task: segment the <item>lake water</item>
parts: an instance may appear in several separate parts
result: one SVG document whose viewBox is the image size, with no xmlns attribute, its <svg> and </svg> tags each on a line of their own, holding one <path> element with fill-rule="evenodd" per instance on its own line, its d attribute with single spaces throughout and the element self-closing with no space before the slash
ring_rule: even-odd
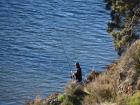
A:
<svg viewBox="0 0 140 105">
<path fill-rule="evenodd" d="M 107 25 L 108 20 L 110 19 L 109 12 L 105 10 L 105 5 L 103 0 L 0 0 L 0 105 L 22 105 L 26 99 L 33 99 L 37 95 L 41 95 L 43 99 L 45 97 L 52 92 L 59 91 L 63 91 L 63 89 L 66 84 L 70 79 L 70 71 L 74 69 L 74 65 L 76 61 L 80 62 L 83 72 L 83 76 L 86 76 L 91 70 L 93 68 L 99 71 L 101 71 L 109 64 L 118 57 L 114 49 L 111 36 L 110 37 L 106 31 Z"/>
</svg>

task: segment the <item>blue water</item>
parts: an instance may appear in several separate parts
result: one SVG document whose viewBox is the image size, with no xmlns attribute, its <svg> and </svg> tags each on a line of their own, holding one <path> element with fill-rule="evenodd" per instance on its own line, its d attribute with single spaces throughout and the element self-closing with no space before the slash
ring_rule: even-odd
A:
<svg viewBox="0 0 140 105">
<path fill-rule="evenodd" d="M 76 61 L 80 62 L 84 77 L 94 68 L 99 71 L 103 70 L 103 69 L 115 59 L 117 58 L 117 54 L 114 49 L 111 36 L 110 37 L 106 31 L 107 26 L 106 25 L 109 19 L 110 19 L 109 12 L 105 10 L 105 5 L 103 0 L 0 0 L 0 105 L 22 105 L 26 99 L 33 99 L 36 95 L 40 95 L 44 98 L 45 97 L 52 92 L 58 91 L 62 91 L 68 80 L 69 80 L 70 70 L 74 70 L 74 65 Z"/>
</svg>

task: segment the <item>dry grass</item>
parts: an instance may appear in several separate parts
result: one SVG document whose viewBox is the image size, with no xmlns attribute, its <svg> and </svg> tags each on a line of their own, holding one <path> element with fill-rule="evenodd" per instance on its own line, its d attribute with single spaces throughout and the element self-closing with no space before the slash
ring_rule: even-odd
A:
<svg viewBox="0 0 140 105">
<path fill-rule="evenodd" d="M 69 82 L 67 86 L 66 86 L 64 91 L 65 95 L 63 101 L 61 105 L 82 105 L 82 101 L 84 97 L 86 94 L 83 90 L 83 86 L 79 83 L 75 82 L 70 82 L 70 84 Z"/>
<path fill-rule="evenodd" d="M 89 95 L 85 96 L 83 100 L 82 105 L 97 105 L 99 103 L 97 97 L 93 95 Z"/>
<path fill-rule="evenodd" d="M 34 103 L 34 105 L 41 105 L 41 98 L 38 96 L 36 96 Z"/>
<path fill-rule="evenodd" d="M 121 96 L 123 95 L 119 96 L 119 94 L 116 99 L 116 101 L 117 105 L 126 105 L 126 96 Z"/>
<path fill-rule="evenodd" d="M 128 50 L 121 61 L 121 66 L 127 66 L 129 70 L 130 67 L 135 67 L 135 68 L 139 73 L 140 71 L 140 40 L 137 40 Z"/>
<path fill-rule="evenodd" d="M 35 96 L 37 97 L 33 100 L 35 101 L 30 101 L 26 102 L 26 104 L 24 105 L 44 105 L 42 100 L 41 100 L 40 96 Z"/>
<path fill-rule="evenodd" d="M 105 74 L 101 74 L 103 75 L 100 75 L 98 79 L 96 81 L 92 82 L 86 86 L 87 91 L 91 94 L 95 96 L 96 96 L 99 101 L 104 101 L 102 102 L 107 101 L 113 101 L 114 100 L 116 96 L 115 87 L 114 87 L 112 79 Z"/>
<path fill-rule="evenodd" d="M 65 88 L 64 93 L 65 91 L 65 94 L 73 96 L 71 95 L 77 95 L 79 93 L 83 91 L 83 86 L 79 83 L 75 82 L 72 82 L 68 83 L 68 84 Z"/>
<path fill-rule="evenodd" d="M 134 61 L 136 69 L 139 70 L 140 69 L 140 41 L 136 41 L 132 47 L 130 49 L 130 57 L 132 57 Z M 139 72 L 140 72 L 140 71 L 139 71 Z"/>
<path fill-rule="evenodd" d="M 31 100 L 25 103 L 25 105 L 60 105 L 61 103 L 58 99 L 59 94 L 57 93 L 55 93 L 50 95 L 45 99 L 41 99 L 40 96 L 35 96 L 37 97 L 33 100 Z"/>
</svg>

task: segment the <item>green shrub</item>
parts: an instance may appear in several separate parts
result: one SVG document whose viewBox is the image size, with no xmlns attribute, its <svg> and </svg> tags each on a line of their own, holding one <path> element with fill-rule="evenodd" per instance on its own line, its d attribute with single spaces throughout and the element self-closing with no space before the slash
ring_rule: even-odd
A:
<svg viewBox="0 0 140 105">
<path fill-rule="evenodd" d="M 65 96 L 65 97 L 61 105 L 83 105 L 81 104 L 81 100 L 78 96 L 72 95 L 74 96 L 66 95 Z"/>
<path fill-rule="evenodd" d="M 65 97 L 65 99 L 63 101 L 61 105 L 75 105 L 72 103 L 72 99 L 71 101 L 69 97 Z"/>
<path fill-rule="evenodd" d="M 140 91 L 137 92 L 132 96 L 128 98 L 127 105 L 140 105 Z"/>
<path fill-rule="evenodd" d="M 59 94 L 61 95 L 58 95 L 57 99 L 58 97 L 58 101 L 64 102 L 62 101 L 65 99 L 65 95 L 63 94 Z"/>
</svg>

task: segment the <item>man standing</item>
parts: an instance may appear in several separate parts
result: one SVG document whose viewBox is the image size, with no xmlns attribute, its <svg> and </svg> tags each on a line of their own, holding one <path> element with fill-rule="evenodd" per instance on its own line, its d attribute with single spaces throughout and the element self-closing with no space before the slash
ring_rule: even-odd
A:
<svg viewBox="0 0 140 105">
<path fill-rule="evenodd" d="M 81 82 L 82 80 L 82 73 L 81 68 L 79 62 L 77 62 L 76 65 L 76 69 L 77 69 L 75 73 L 74 72 L 75 76 L 75 77 L 78 82 Z"/>
</svg>

